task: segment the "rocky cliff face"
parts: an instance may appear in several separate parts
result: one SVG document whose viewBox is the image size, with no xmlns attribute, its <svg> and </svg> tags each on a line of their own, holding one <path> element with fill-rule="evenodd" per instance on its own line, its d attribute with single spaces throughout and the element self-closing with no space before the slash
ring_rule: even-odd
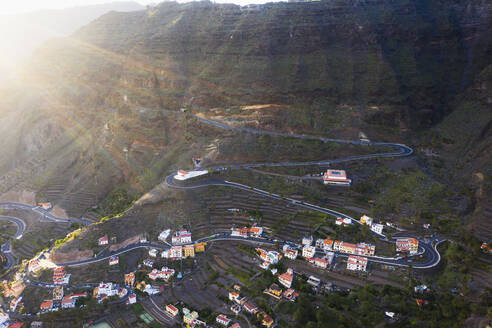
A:
<svg viewBox="0 0 492 328">
<path fill-rule="evenodd" d="M 142 192 L 154 185 L 167 172 L 189 162 L 190 157 L 203 151 L 218 134 L 193 125 L 185 116 L 169 116 L 167 110 L 174 111 L 184 106 L 195 108 L 266 103 L 296 104 L 305 108 L 297 120 L 324 124 L 324 117 L 331 118 L 334 106 L 343 116 L 343 108 L 357 109 L 349 114 L 382 131 L 395 126 L 422 128 L 440 121 L 453 107 L 455 95 L 467 88 L 488 63 L 492 55 L 491 28 L 492 5 L 485 0 L 440 1 L 436 0 L 366 1 L 359 0 L 312 3 L 281 3 L 244 7 L 206 2 L 178 3 L 168 2 L 137 12 L 107 14 L 76 32 L 73 37 L 51 40 L 38 49 L 19 77 L 21 87 L 2 91 L 0 103 L 3 155 L 0 161 L 0 184 L 5 191 L 18 187 L 37 191 L 38 196 L 63 205 L 70 215 L 80 215 L 101 201 L 116 186 L 127 184 Z"/>
<path fill-rule="evenodd" d="M 312 103 L 316 98 L 331 104 L 346 103 L 358 105 L 362 108 L 373 105 L 386 106 L 392 108 L 389 120 L 376 115 L 368 118 L 376 123 L 395 123 L 400 120 L 413 127 L 425 127 L 437 122 L 449 111 L 449 102 L 455 94 L 467 86 L 476 74 L 484 68 L 492 54 L 490 29 L 492 24 L 490 3 L 478 0 L 458 1 L 333 1 L 318 3 L 282 3 L 245 7 L 198 2 L 183 4 L 167 2 L 149 10 L 131 13 L 111 13 L 76 32 L 75 38 L 133 61 L 144 64 L 153 72 L 141 77 L 123 72 L 121 79 L 137 88 L 152 87 L 156 90 L 152 100 L 156 104 L 173 107 L 191 104 L 197 106 L 229 105 L 261 100 L 286 102 L 299 101 Z M 137 102 L 149 100 L 130 98 Z"/>
</svg>

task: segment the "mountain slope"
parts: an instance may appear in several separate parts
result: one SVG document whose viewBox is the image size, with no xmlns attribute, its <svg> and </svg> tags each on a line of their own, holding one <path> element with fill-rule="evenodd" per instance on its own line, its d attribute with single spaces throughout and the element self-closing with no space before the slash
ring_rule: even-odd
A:
<svg viewBox="0 0 492 328">
<path fill-rule="evenodd" d="M 131 13 L 112 13 L 104 16 L 77 32 L 76 38 L 110 51 L 153 65 L 165 102 L 175 106 L 191 103 L 198 106 L 223 105 L 248 102 L 254 100 L 291 102 L 295 100 L 311 103 L 317 100 L 326 104 L 346 103 L 359 105 L 363 108 L 372 105 L 381 106 L 394 117 L 389 123 L 401 121 L 410 126 L 421 127 L 437 122 L 449 111 L 449 102 L 453 95 L 469 85 L 475 75 L 485 67 L 491 54 L 491 6 L 483 1 L 337 1 L 326 3 L 281 3 L 249 8 L 203 2 L 183 4 L 167 2 L 149 10 Z M 376 113 L 373 120 L 381 121 Z"/>
<path fill-rule="evenodd" d="M 454 108 L 456 95 L 467 88 L 488 63 L 491 53 L 491 5 L 483 0 L 436 1 L 350 1 L 322 3 L 280 3 L 246 7 L 198 2 L 181 4 L 168 2 L 140 11 L 124 13 L 111 12 L 80 29 L 71 37 L 50 40 L 37 50 L 18 76 L 18 85 L 2 91 L 0 105 L 2 142 L 4 154 L 0 160 L 0 180 L 3 192 L 15 188 L 37 190 L 38 199 L 46 199 L 62 204 L 71 215 L 80 216 L 106 199 L 113 189 L 123 188 L 138 194 L 155 185 L 165 173 L 189 163 L 190 157 L 202 154 L 220 133 L 196 124 L 185 115 L 175 116 L 172 112 L 185 106 L 197 110 L 213 107 L 277 102 L 291 106 L 272 117 L 273 122 L 291 116 L 290 122 L 303 124 L 305 134 L 328 134 L 334 121 L 346 128 L 372 127 L 383 138 L 400 138 L 399 129 L 425 127 L 441 120 Z M 343 121 L 349 115 L 353 120 Z"/>
</svg>

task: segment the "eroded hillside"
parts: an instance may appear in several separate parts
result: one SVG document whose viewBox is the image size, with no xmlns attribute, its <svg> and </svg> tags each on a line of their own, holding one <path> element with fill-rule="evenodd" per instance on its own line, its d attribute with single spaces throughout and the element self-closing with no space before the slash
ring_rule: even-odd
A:
<svg viewBox="0 0 492 328">
<path fill-rule="evenodd" d="M 214 140 L 221 131 L 213 131 L 176 112 L 182 107 L 193 111 L 255 104 L 279 104 L 273 112 L 262 111 L 255 119 L 258 124 L 279 130 L 353 138 L 362 130 L 377 140 L 405 140 L 407 129 L 424 127 L 439 121 L 456 106 L 455 95 L 469 87 L 488 62 L 490 55 L 490 3 L 477 1 L 388 2 L 373 1 L 314 3 L 284 3 L 242 7 L 204 2 L 181 4 L 168 2 L 137 12 L 108 14 L 81 29 L 71 37 L 49 41 L 39 49 L 19 75 L 19 85 L 3 91 L 1 107 L 4 157 L 0 163 L 3 192 L 13 188 L 36 190 L 38 200 L 49 200 L 62 205 L 71 215 L 96 217 L 112 211 L 104 209 L 97 214 L 92 208 L 112 202 L 117 196 L 109 194 L 116 189 L 125 190 L 125 200 L 131 200 L 156 185 L 168 171 L 189 165 L 191 156 L 204 155 L 218 145 L 225 151 L 218 159 L 228 161 L 227 150 L 234 149 L 234 141 Z M 242 152 L 240 160 L 249 160 Z"/>
</svg>

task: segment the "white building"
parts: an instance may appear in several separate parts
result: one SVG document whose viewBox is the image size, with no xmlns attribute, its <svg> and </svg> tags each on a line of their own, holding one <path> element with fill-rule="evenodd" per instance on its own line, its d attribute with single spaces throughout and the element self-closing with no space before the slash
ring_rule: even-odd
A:
<svg viewBox="0 0 492 328">
<path fill-rule="evenodd" d="M 242 228 L 231 228 L 231 236 L 246 238 L 248 237 L 249 229 L 250 228 L 244 227 Z"/>
<path fill-rule="evenodd" d="M 305 258 L 310 258 L 314 257 L 316 250 L 316 248 L 312 246 L 304 246 L 302 250 L 302 256 Z"/>
<path fill-rule="evenodd" d="M 117 256 L 111 256 L 109 260 L 109 264 L 110 266 L 115 265 L 119 263 L 119 257 Z"/>
<path fill-rule="evenodd" d="M 156 249 L 153 249 L 149 250 L 149 256 L 153 257 L 157 257 L 158 253 L 158 250 Z"/>
<path fill-rule="evenodd" d="M 384 227 L 384 225 L 380 224 L 376 224 L 374 222 L 371 226 L 371 230 L 379 234 L 382 234 Z"/>
<path fill-rule="evenodd" d="M 334 253 L 332 252 L 326 252 L 326 255 L 322 258 L 315 257 L 311 259 L 311 262 L 316 266 L 323 269 L 326 269 L 331 266 L 332 263 L 334 258 Z"/>
<path fill-rule="evenodd" d="M 392 319 L 395 317 L 395 314 L 396 313 L 387 311 L 386 310 L 385 315 Z"/>
<path fill-rule="evenodd" d="M 309 237 L 303 237 L 302 240 L 302 245 L 304 245 L 311 246 L 313 241 L 313 237 L 311 236 L 307 236 Z"/>
<path fill-rule="evenodd" d="M 367 258 L 359 256 L 349 256 L 347 263 L 347 268 L 348 270 L 357 271 L 361 271 L 365 272 L 367 267 L 367 262 L 368 262 Z"/>
<path fill-rule="evenodd" d="M 297 249 L 293 249 L 289 247 L 289 248 L 284 249 L 284 256 L 289 259 L 294 260 L 296 259 L 298 255 L 298 251 Z"/>
<path fill-rule="evenodd" d="M 175 274 L 175 270 L 163 266 L 161 270 L 153 269 L 148 275 L 148 277 L 152 280 L 161 279 L 168 280 Z"/>
<path fill-rule="evenodd" d="M 425 285 L 417 285 L 419 286 L 415 286 L 414 289 L 415 293 L 422 293 L 428 291 L 428 287 Z"/>
<path fill-rule="evenodd" d="M 314 287 L 318 287 L 320 285 L 321 281 L 320 279 L 314 276 L 310 276 L 308 279 L 307 283 Z"/>
<path fill-rule="evenodd" d="M 216 322 L 226 327 L 230 324 L 231 320 L 227 316 L 220 314 L 220 315 L 216 317 Z"/>
<path fill-rule="evenodd" d="M 22 296 L 17 296 L 19 297 L 15 297 L 11 300 L 10 305 L 10 310 L 11 312 L 15 312 L 15 311 L 17 307 L 21 301 L 22 300 Z"/>
<path fill-rule="evenodd" d="M 176 232 L 172 237 L 172 243 L 173 245 L 177 245 L 188 244 L 192 242 L 192 237 L 191 233 L 185 230 L 180 230 L 182 231 L 176 231 Z"/>
<path fill-rule="evenodd" d="M 148 293 L 146 294 L 151 295 L 158 294 L 159 292 L 159 290 L 155 288 L 154 288 L 149 284 L 147 284 L 144 289 L 143 292 Z"/>
<path fill-rule="evenodd" d="M 171 230 L 169 229 L 163 231 L 159 234 L 158 239 L 158 240 L 162 242 L 166 242 L 166 241 L 170 234 Z"/>
<path fill-rule="evenodd" d="M 336 225 L 341 225 L 345 226 L 350 225 L 352 224 L 352 220 L 349 218 L 344 218 L 338 217 L 336 221 Z"/>
<path fill-rule="evenodd" d="M 175 176 L 174 177 L 175 180 L 184 181 L 201 176 L 208 174 L 208 170 L 193 170 L 191 171 L 179 170 Z"/>
<path fill-rule="evenodd" d="M 278 276 L 279 283 L 286 287 L 286 288 L 290 288 L 292 284 L 294 278 L 294 274 L 293 270 L 294 269 L 288 268 L 286 272 Z"/>
<path fill-rule="evenodd" d="M 228 294 L 229 300 L 233 301 L 237 303 L 240 297 L 240 294 L 237 292 L 229 292 L 229 296 Z"/>
<path fill-rule="evenodd" d="M 118 288 L 111 282 L 106 283 L 102 282 L 98 285 L 99 286 L 95 288 L 94 293 L 96 297 L 101 297 L 99 296 L 105 295 L 109 297 L 114 296 L 118 294 Z"/>
<path fill-rule="evenodd" d="M 128 299 L 127 304 L 135 304 L 137 300 L 136 294 L 133 294 L 133 293 L 129 295 Z"/>
<path fill-rule="evenodd" d="M 174 259 L 181 259 L 183 255 L 183 250 L 182 246 L 173 246 L 169 251 L 169 258 Z"/>
<path fill-rule="evenodd" d="M 267 268 L 269 264 L 274 264 L 278 262 L 280 260 L 281 256 L 279 252 L 275 251 L 267 251 L 263 249 L 259 248 L 255 248 L 256 252 L 259 253 L 259 257 L 264 261 L 268 263 L 266 266 Z"/>
<path fill-rule="evenodd" d="M 61 303 L 61 307 L 65 309 L 68 308 L 74 308 L 76 303 L 76 300 L 80 297 L 86 297 L 87 295 L 87 293 L 80 293 L 78 294 L 74 294 L 66 295 L 63 299 Z"/>
<path fill-rule="evenodd" d="M 345 185 L 347 186 L 351 184 L 351 180 L 347 178 L 346 173 L 344 170 L 328 170 L 324 173 L 323 178 L 323 180 L 325 185 L 331 184 L 338 185 Z"/>
<path fill-rule="evenodd" d="M 98 239 L 98 245 L 101 246 L 108 245 L 109 242 L 108 237 L 107 235 L 104 236 Z"/>
<path fill-rule="evenodd" d="M 146 259 L 143 261 L 143 265 L 151 268 L 153 267 L 154 261 L 150 259 Z"/>
<path fill-rule="evenodd" d="M 316 266 L 320 268 L 325 269 L 329 266 L 329 261 L 323 258 L 313 257 L 315 258 L 311 258 L 310 261 L 311 262 Z"/>
<path fill-rule="evenodd" d="M 7 322 L 10 319 L 8 314 L 4 312 L 0 308 L 0 327 L 6 327 L 8 326 Z"/>
</svg>

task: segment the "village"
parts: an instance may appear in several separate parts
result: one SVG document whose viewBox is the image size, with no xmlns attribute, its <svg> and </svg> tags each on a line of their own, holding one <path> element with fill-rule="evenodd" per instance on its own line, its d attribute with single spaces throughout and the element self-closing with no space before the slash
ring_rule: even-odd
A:
<svg viewBox="0 0 492 328">
<path fill-rule="evenodd" d="M 251 243 L 261 246 L 252 248 L 260 268 L 274 277 L 274 282 L 262 292 L 275 300 L 283 300 L 295 302 L 300 293 L 293 288 L 298 272 L 290 266 L 280 271 L 280 264 L 284 259 L 296 262 L 301 261 L 310 265 L 319 272 L 332 269 L 336 264 L 343 265 L 348 272 L 367 274 L 370 261 L 376 258 L 376 246 L 365 242 L 351 243 L 330 238 L 319 238 L 315 240 L 312 236 L 305 236 L 299 241 L 286 241 L 272 240 L 266 227 L 254 223 L 250 226 L 231 227 L 229 233 L 218 234 L 192 241 L 192 232 L 183 229 L 172 232 L 170 228 L 162 231 L 158 236 L 158 242 L 162 243 L 162 250 L 148 246 L 147 257 L 142 259 L 136 271 L 125 273 L 120 284 L 109 281 L 85 285 L 84 291 L 68 292 L 71 288 L 70 267 L 58 266 L 52 267 L 52 282 L 38 281 L 39 273 L 46 269 L 41 258 L 33 259 L 26 264 L 23 272 L 18 272 L 12 283 L 4 282 L 5 296 L 11 296 L 10 307 L 0 313 L 0 327 L 12 327 L 9 315 L 23 312 L 22 292 L 27 283 L 36 284 L 41 287 L 52 288 L 52 297 L 41 302 L 36 315 L 82 307 L 91 298 L 96 299 L 98 303 L 123 303 L 129 306 L 136 304 L 143 298 L 164 293 L 167 287 L 184 278 L 183 272 L 176 270 L 180 266 L 169 267 L 158 264 L 163 260 L 170 263 L 193 259 L 206 251 L 214 242 Z M 241 285 L 234 284 L 228 294 L 228 299 L 231 303 L 227 312 L 217 314 L 214 323 L 210 323 L 210 318 L 200 318 L 198 312 L 177 303 L 164 304 L 162 311 L 174 322 L 180 322 L 187 327 L 232 327 L 237 328 L 242 326 L 237 319 L 238 313 L 244 313 L 258 321 L 265 327 L 274 327 L 275 320 L 245 295 L 241 293 Z M 395 242 L 395 251 L 399 254 L 414 255 L 419 253 L 419 241 L 414 238 L 397 238 Z M 329 282 L 324 282 L 313 273 L 307 277 L 306 282 L 316 294 L 333 288 Z M 358 223 L 369 227 L 371 231 L 380 235 L 383 231 L 384 225 L 363 214 Z M 338 217 L 335 224 L 343 228 L 354 224 L 353 219 Z M 111 255 L 107 260 L 107 266 L 112 267 L 119 263 L 119 255 Z M 105 234 L 98 239 L 98 246 L 104 247 L 110 243 L 110 238 Z M 147 238 L 141 238 L 140 244 L 148 243 Z"/>
</svg>

